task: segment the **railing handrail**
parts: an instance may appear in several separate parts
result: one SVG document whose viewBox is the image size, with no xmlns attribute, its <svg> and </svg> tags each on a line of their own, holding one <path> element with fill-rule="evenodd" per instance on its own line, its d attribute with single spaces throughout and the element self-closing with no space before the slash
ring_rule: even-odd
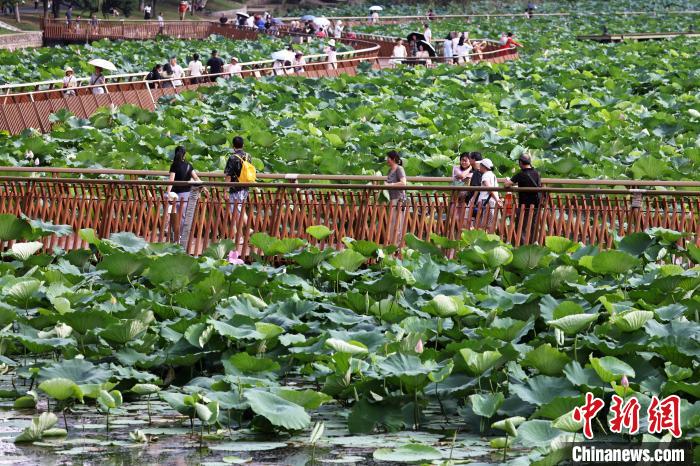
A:
<svg viewBox="0 0 700 466">
<path fill-rule="evenodd" d="M 57 167 L 44 167 L 40 168 L 0 166 L 0 173 L 26 173 L 39 174 L 44 173 L 57 174 L 91 175 L 96 176 L 108 175 L 121 176 L 157 177 L 169 176 L 169 172 L 164 170 L 132 170 L 110 169 L 88 169 Z M 610 180 L 551 178 L 541 178 L 542 185 L 580 185 L 640 187 L 661 187 L 700 188 L 700 181 L 629 180 Z M 341 181 L 374 182 L 384 181 L 387 177 L 378 175 L 330 175 L 308 174 L 280 174 L 258 173 L 258 178 L 268 180 L 323 181 Z M 446 177 L 408 176 L 406 181 L 418 183 L 451 183 L 454 179 Z M 74 178 L 40 177 L 15 177 L 22 180 L 44 180 L 49 181 L 59 179 L 79 179 L 91 182 L 95 179 Z M 224 178 L 223 172 L 197 172 L 200 177 L 207 178 Z M 498 178 L 501 182 L 507 178 Z M 341 186 L 350 186 L 343 183 Z M 306 182 L 303 186 L 309 186 Z"/>
<path fill-rule="evenodd" d="M 16 83 L 0 85 L 0 97 L 26 95 L 49 90 L 63 90 L 58 87 L 51 89 L 42 89 L 17 93 L 8 93 L 12 89 L 30 87 L 58 85 L 63 85 L 62 79 L 57 79 L 37 82 L 21 83 Z M 338 58 L 370 53 L 379 50 L 379 45 L 372 43 L 370 47 L 337 53 Z M 121 79 L 128 79 L 136 77 L 145 77 L 150 71 L 130 73 L 112 75 L 104 75 L 105 80 L 105 84 L 116 84 L 106 82 Z M 276 60 L 270 59 L 239 63 L 242 67 L 246 66 L 248 67 L 266 64 L 273 64 Z M 326 54 L 304 55 L 305 60 L 313 60 L 328 56 Z M 75 78 L 77 83 L 89 82 L 90 77 Z M 104 85 L 84 86 L 75 86 L 82 89 L 92 87 L 101 87 Z M 258 71 L 263 70 L 260 68 L 243 71 Z M 306 64 L 309 65 L 328 62 L 315 62 Z M 133 83 L 140 82 L 145 82 L 145 79 L 140 81 L 128 81 Z M 213 74 L 203 74 L 202 77 L 207 76 L 213 76 Z M 356 42 L 366 42 L 361 39 L 357 39 Z M 184 66 L 182 71 L 189 71 Z M 228 73 L 219 73 L 222 75 L 228 75 Z M 171 78 L 174 80 L 182 79 L 180 78 Z M 186 74 L 182 77 L 189 77 Z M 339 59 L 338 62 L 343 61 Z"/>
<path fill-rule="evenodd" d="M 271 67 L 263 68 L 247 69 L 235 72 L 209 73 L 194 77 L 188 76 L 176 77 L 168 77 L 157 80 L 147 80 L 120 82 L 106 82 L 102 84 L 87 85 L 68 88 L 63 88 L 45 89 L 21 92 L 9 94 L 0 94 L 0 99 L 12 97 L 30 96 L 53 92 L 63 92 L 71 90 L 101 88 L 106 88 L 127 84 L 148 86 L 150 84 L 156 83 L 181 81 L 194 78 L 201 79 L 209 79 L 213 77 L 228 77 L 245 73 L 264 72 L 277 71 L 278 69 Z M 324 65 L 331 65 L 350 62 L 361 61 L 375 60 L 377 57 L 357 57 L 340 60 L 333 62 L 324 61 L 307 63 L 300 67 Z M 280 68 L 282 71 L 293 69 L 300 66 L 291 65 Z M 303 75 L 294 71 L 291 75 Z"/>
<path fill-rule="evenodd" d="M 700 14 L 700 10 L 662 10 L 660 11 L 626 11 L 604 12 L 569 12 L 531 13 L 531 17 L 550 17 L 573 16 L 609 16 L 632 15 L 638 16 L 648 15 L 671 14 Z M 432 20 L 447 19 L 451 18 L 458 19 L 464 18 L 495 17 L 528 17 L 528 12 L 516 12 L 512 13 L 495 13 L 453 14 L 435 14 Z M 382 15 L 378 20 L 380 24 L 384 20 L 425 20 L 429 19 L 426 13 L 422 15 Z M 369 15 L 362 16 L 317 16 L 332 20 L 356 20 L 369 21 Z M 301 17 L 285 17 L 277 18 L 283 21 L 300 21 Z"/>
<path fill-rule="evenodd" d="M 613 189 L 542 187 L 537 188 L 529 187 L 503 187 L 466 186 L 402 185 L 349 184 L 305 184 L 301 185 L 296 183 L 250 183 L 207 181 L 196 182 L 161 180 L 111 180 L 101 179 L 59 178 L 50 179 L 44 178 L 10 177 L 0 176 L 0 182 L 8 182 L 56 184 L 97 185 L 157 186 L 190 186 L 232 188 L 273 188 L 277 190 L 283 189 L 329 190 L 360 191 L 446 191 L 473 192 L 477 191 L 502 192 L 528 192 L 593 195 L 624 195 L 645 194 L 678 197 L 700 197 L 700 191 L 665 191 L 638 189 L 633 190 Z"/>
</svg>

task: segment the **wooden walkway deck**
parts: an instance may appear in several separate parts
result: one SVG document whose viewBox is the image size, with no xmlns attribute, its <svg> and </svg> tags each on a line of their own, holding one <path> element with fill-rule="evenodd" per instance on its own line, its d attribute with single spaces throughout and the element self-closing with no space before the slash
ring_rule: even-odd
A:
<svg viewBox="0 0 700 466">
<path fill-rule="evenodd" d="M 588 244 L 611 246 L 616 237 L 656 227 L 686 232 L 682 241 L 700 244 L 700 191 L 687 191 L 632 189 L 546 187 L 539 189 L 543 197 L 539 208 L 503 205 L 490 208 L 459 201 L 458 193 L 474 189 L 451 186 L 411 185 L 405 188 L 406 201 L 395 204 L 387 202 L 384 191 L 391 188 L 379 185 L 340 184 L 257 183 L 248 185 L 251 194 L 244 204 L 232 204 L 227 197 L 230 184 L 210 181 L 194 187 L 188 203 L 170 203 L 164 195 L 168 182 L 160 180 L 97 180 L 0 176 L 0 213 L 22 215 L 72 227 L 74 231 L 84 228 L 93 228 L 101 238 L 116 232 L 131 232 L 151 242 L 179 242 L 190 254 L 200 254 L 209 244 L 228 238 L 238 245 L 242 253 L 259 252 L 249 244 L 251 232 L 263 232 L 277 238 L 294 237 L 304 238 L 313 244 L 342 247 L 342 237 L 373 241 L 380 245 L 404 245 L 405 235 L 411 234 L 421 239 L 430 239 L 434 234 L 450 240 L 458 240 L 464 230 L 483 229 L 516 246 L 534 242 L 542 244 L 546 236 L 557 235 Z M 76 236 L 45 238 L 45 247 L 82 248 L 89 246 Z M 312 225 L 325 225 L 334 232 L 332 237 L 318 242 L 305 231 Z M 11 241 L 0 242 L 0 249 L 10 247 Z M 200 187 L 207 187 L 207 194 L 199 197 Z M 499 189 L 501 197 L 505 195 L 505 189 Z M 515 188 L 515 192 L 532 190 Z"/>
<path fill-rule="evenodd" d="M 700 33 L 696 32 L 660 32 L 656 33 L 631 33 L 613 34 L 591 35 L 580 35 L 576 36 L 576 39 L 582 41 L 595 41 L 605 43 L 628 41 L 664 40 L 671 39 L 678 37 L 696 38 L 700 37 Z"/>
</svg>

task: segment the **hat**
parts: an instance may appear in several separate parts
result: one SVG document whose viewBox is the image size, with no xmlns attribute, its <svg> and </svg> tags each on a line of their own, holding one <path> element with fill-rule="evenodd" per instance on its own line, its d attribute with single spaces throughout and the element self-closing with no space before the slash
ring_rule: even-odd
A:
<svg viewBox="0 0 700 466">
<path fill-rule="evenodd" d="M 522 163 L 526 165 L 530 165 L 532 162 L 531 156 L 529 155 L 530 154 L 525 153 L 521 154 L 518 160 Z"/>
<path fill-rule="evenodd" d="M 336 41 L 333 39 L 332 39 L 328 41 L 328 45 L 333 46 L 337 45 L 336 44 Z"/>
<path fill-rule="evenodd" d="M 493 162 L 490 159 L 486 158 L 481 161 L 481 165 L 485 167 L 490 170 L 492 170 L 494 165 L 493 166 Z"/>
<path fill-rule="evenodd" d="M 69 66 L 67 66 L 64 71 L 66 73 L 70 72 L 74 72 L 74 70 Z"/>
<path fill-rule="evenodd" d="M 237 57 L 233 56 L 235 57 L 231 57 L 231 60 L 234 61 L 238 62 L 239 61 Z"/>
</svg>

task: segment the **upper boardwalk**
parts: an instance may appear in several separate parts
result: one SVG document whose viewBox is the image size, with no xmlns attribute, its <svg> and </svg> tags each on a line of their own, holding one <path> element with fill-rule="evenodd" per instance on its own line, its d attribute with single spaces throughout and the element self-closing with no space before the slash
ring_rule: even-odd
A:
<svg viewBox="0 0 700 466">
<path fill-rule="evenodd" d="M 12 84 L 0 86 L 0 129 L 16 135 L 30 127 L 42 132 L 50 132 L 52 124 L 50 115 L 62 109 L 68 110 L 79 118 L 87 118 L 96 112 L 98 108 L 131 104 L 149 110 L 154 110 L 160 97 L 215 84 L 216 78 L 228 76 L 208 75 L 196 79 L 186 76 L 179 79 L 181 85 L 162 86 L 154 87 L 145 80 L 147 73 L 146 69 L 140 73 L 109 75 L 104 85 L 88 86 L 88 78 L 77 79 L 79 86 L 72 96 L 61 90 L 62 80 Z M 47 20 L 43 23 L 45 42 L 86 42 L 103 38 L 131 40 L 146 40 L 156 38 L 159 34 L 182 39 L 200 39 L 216 34 L 235 40 L 256 40 L 262 35 L 288 37 L 298 41 L 309 40 L 310 36 L 294 33 L 283 27 L 276 32 L 261 32 L 257 29 L 204 21 L 166 21 L 161 31 L 157 22 L 134 21 L 101 21 L 96 29 L 85 25 L 77 30 L 63 21 Z M 241 63 L 242 72 L 236 74 L 241 78 L 257 78 L 272 76 L 302 75 L 309 78 L 336 77 L 342 74 L 355 75 L 361 63 L 366 62 L 375 67 L 381 66 L 392 53 L 395 38 L 368 34 L 354 34 L 336 40 L 350 46 L 354 50 L 338 53 L 336 62 L 328 63 L 326 55 L 314 55 L 305 57 L 307 63 L 301 71 L 289 69 L 282 72 L 274 69 L 272 60 Z M 489 43 L 482 53 L 470 56 L 471 61 L 488 61 L 498 63 L 519 58 L 516 49 L 504 50 L 495 43 Z M 98 95 L 92 92 L 94 87 L 102 87 L 105 92 Z"/>
</svg>

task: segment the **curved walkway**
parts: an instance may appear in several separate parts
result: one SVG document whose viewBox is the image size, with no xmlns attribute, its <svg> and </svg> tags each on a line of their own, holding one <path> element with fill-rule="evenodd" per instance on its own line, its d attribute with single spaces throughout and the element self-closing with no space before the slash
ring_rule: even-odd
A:
<svg viewBox="0 0 700 466">
<path fill-rule="evenodd" d="M 182 78 L 183 85 L 154 86 L 145 81 L 146 72 L 109 76 L 104 86 L 83 86 L 78 88 L 75 95 L 67 95 L 60 90 L 63 81 L 59 80 L 0 86 L 0 129 L 16 135 L 30 127 L 45 133 L 51 130 L 50 115 L 64 108 L 80 118 L 88 118 L 100 107 L 132 104 L 153 111 L 160 97 L 205 85 L 212 85 L 219 76 L 208 75 L 198 79 Z M 62 21 L 46 20 L 44 24 L 45 39 L 50 41 L 81 42 L 105 38 L 133 40 L 152 39 L 162 34 L 178 38 L 205 38 L 212 34 L 217 34 L 236 40 L 256 40 L 261 33 L 256 29 L 199 21 L 167 21 L 161 30 L 157 22 L 133 21 L 102 21 L 97 28 L 74 29 Z M 306 57 L 307 63 L 302 74 L 307 77 L 336 77 L 342 74 L 355 75 L 361 62 L 369 62 L 372 66 L 381 67 L 389 61 L 380 57 L 390 58 L 396 38 L 366 34 L 357 34 L 352 37 L 346 36 L 338 40 L 353 47 L 354 51 L 338 53 L 338 63 L 326 63 L 324 54 Z M 276 70 L 272 68 L 273 60 L 242 63 L 242 70 L 239 76 L 243 78 L 259 78 L 264 76 L 298 74 L 292 70 Z M 488 61 L 498 63 L 519 58 L 516 50 L 501 50 L 497 44 L 489 44 L 482 54 L 471 56 L 472 61 Z M 268 35 L 296 38 L 301 41 L 310 36 L 295 34 L 284 28 Z M 105 92 L 101 94 L 93 94 L 92 89 L 103 87 Z M 78 81 L 84 84 L 89 78 L 83 78 Z"/>
</svg>

